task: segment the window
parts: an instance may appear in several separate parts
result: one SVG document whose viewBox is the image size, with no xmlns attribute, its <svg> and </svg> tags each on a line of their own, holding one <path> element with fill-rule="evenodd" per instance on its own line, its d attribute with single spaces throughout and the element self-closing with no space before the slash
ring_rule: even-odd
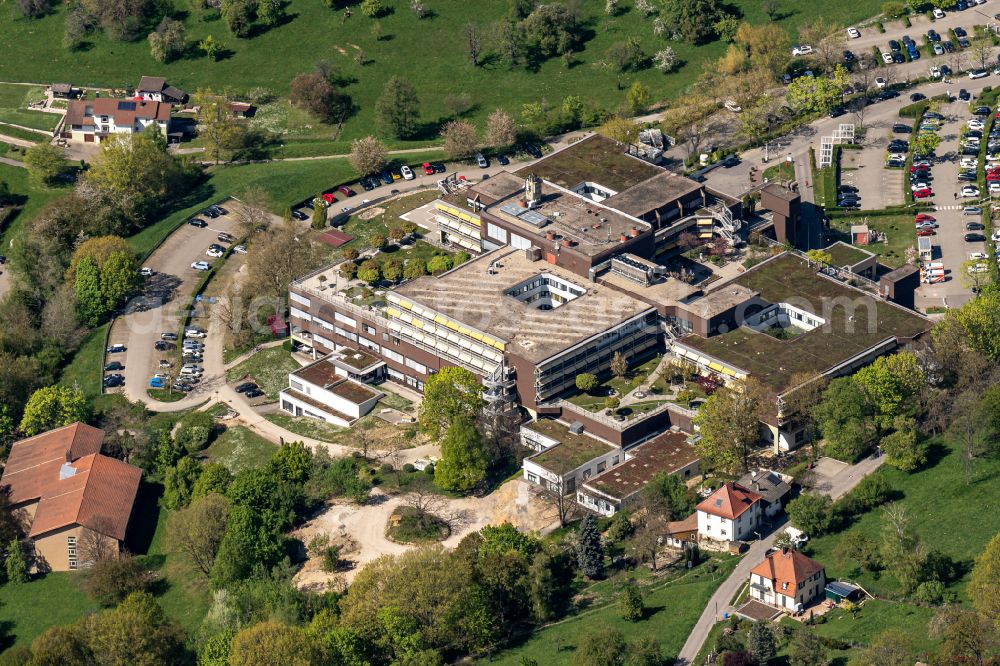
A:
<svg viewBox="0 0 1000 666">
<path fill-rule="evenodd" d="M 356 342 L 358 335 L 355 333 L 339 327 L 335 327 L 335 333 L 343 337 Z"/>
<path fill-rule="evenodd" d="M 407 358 L 405 361 L 405 365 L 410 368 L 422 374 L 427 374 L 427 369 L 425 365 L 419 363 L 414 360 Z"/>
<path fill-rule="evenodd" d="M 405 361 L 404 357 L 399 353 L 392 350 L 387 349 L 383 349 L 382 354 L 387 358 L 398 363 L 404 363 Z"/>
<path fill-rule="evenodd" d="M 343 314 L 339 312 L 335 312 L 335 320 L 342 323 L 355 328 L 358 326 L 356 320 Z"/>
<path fill-rule="evenodd" d="M 510 240 L 510 245 L 515 249 L 529 249 L 532 245 L 531 241 L 527 239 L 511 233 Z"/>
<path fill-rule="evenodd" d="M 538 484 L 538 478 L 536 474 L 528 472 L 530 473 L 527 473 L 527 478 L 529 482 Z"/>
<path fill-rule="evenodd" d="M 295 302 L 306 306 L 311 306 L 311 300 L 299 294 L 294 292 L 290 292 L 290 299 Z"/>
<path fill-rule="evenodd" d="M 299 382 L 294 380 L 290 380 L 290 387 L 295 390 L 300 391 L 304 390 L 303 389 L 303 385 Z"/>
<path fill-rule="evenodd" d="M 503 243 L 507 243 L 507 231 L 504 229 L 492 223 L 487 223 L 487 235 L 491 238 L 499 241 Z"/>
<path fill-rule="evenodd" d="M 372 326 L 366 324 L 362 324 L 362 328 L 364 332 L 370 335 L 376 335 L 376 329 Z"/>
<path fill-rule="evenodd" d="M 600 473 L 606 470 L 607 466 L 607 463 L 602 461 L 598 463 L 597 468 L 597 473 Z"/>
<path fill-rule="evenodd" d="M 293 306 L 289 308 L 290 316 L 300 318 L 306 321 L 311 321 L 311 317 L 308 313 Z"/>
<path fill-rule="evenodd" d="M 380 346 L 376 343 L 363 337 L 359 336 L 358 341 L 359 345 L 375 352 L 376 353 L 380 353 Z"/>
<path fill-rule="evenodd" d="M 68 565 L 69 569 L 77 569 L 78 565 L 76 549 L 76 536 L 67 536 L 67 545 Z"/>
</svg>

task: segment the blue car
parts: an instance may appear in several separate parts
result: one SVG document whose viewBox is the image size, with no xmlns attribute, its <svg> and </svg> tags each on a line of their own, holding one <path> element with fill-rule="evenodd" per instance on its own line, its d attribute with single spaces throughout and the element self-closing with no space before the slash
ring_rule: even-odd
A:
<svg viewBox="0 0 1000 666">
<path fill-rule="evenodd" d="M 911 45 L 912 46 L 908 46 L 908 52 L 911 60 L 916 60 L 920 58 L 919 52 L 916 47 Z"/>
<path fill-rule="evenodd" d="M 150 381 L 150 388 L 163 388 L 165 385 L 165 381 L 161 378 L 157 377 L 153 377 Z"/>
</svg>

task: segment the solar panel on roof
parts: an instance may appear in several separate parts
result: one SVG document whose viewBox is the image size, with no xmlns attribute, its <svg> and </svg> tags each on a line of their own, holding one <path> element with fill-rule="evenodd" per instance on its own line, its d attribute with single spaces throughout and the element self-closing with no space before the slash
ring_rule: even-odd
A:
<svg viewBox="0 0 1000 666">
<path fill-rule="evenodd" d="M 522 207 L 515 203 L 509 202 L 500 206 L 501 211 L 513 216 L 518 217 L 528 209 Z"/>
<path fill-rule="evenodd" d="M 535 211 L 527 210 L 520 215 L 518 218 L 537 227 L 541 227 L 546 225 L 551 221 L 547 217 Z"/>
</svg>

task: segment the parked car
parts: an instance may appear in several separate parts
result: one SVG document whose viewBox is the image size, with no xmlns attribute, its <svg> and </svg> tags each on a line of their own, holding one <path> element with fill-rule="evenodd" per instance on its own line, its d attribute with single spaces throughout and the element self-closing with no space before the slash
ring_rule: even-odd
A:
<svg viewBox="0 0 1000 666">
<path fill-rule="evenodd" d="M 206 331 L 205 331 L 199 327 L 188 327 L 185 331 L 185 337 L 190 338 L 206 338 Z"/>
<path fill-rule="evenodd" d="M 502 166 L 506 166 L 510 164 L 510 160 L 507 156 L 503 154 L 496 155 L 497 162 Z"/>
<path fill-rule="evenodd" d="M 847 30 L 848 38 L 855 39 L 860 38 L 861 34 L 859 30 L 855 27 L 849 27 Z"/>
<path fill-rule="evenodd" d="M 400 169 L 402 176 L 405 180 L 411 180 L 415 178 L 415 176 L 413 172 L 409 166 L 403 165 Z"/>
<path fill-rule="evenodd" d="M 957 37 L 965 37 L 967 36 L 967 32 L 961 27 L 954 27 L 954 32 Z"/>
<path fill-rule="evenodd" d="M 536 146 L 532 144 L 528 144 L 523 147 L 526 153 L 537 159 L 542 157 L 542 150 Z"/>
<path fill-rule="evenodd" d="M 378 175 L 381 179 L 383 184 L 387 185 L 391 185 L 395 180 L 392 175 L 388 170 L 384 170 Z"/>
<path fill-rule="evenodd" d="M 422 167 L 425 175 L 432 175 L 435 173 L 432 165 L 428 162 L 423 162 Z"/>
<path fill-rule="evenodd" d="M 927 37 L 929 41 L 934 42 L 938 42 L 942 40 L 940 36 L 935 30 L 931 29 L 927 31 Z"/>
<path fill-rule="evenodd" d="M 476 162 L 479 167 L 484 169 L 489 166 L 489 162 L 485 156 L 481 153 L 477 153 L 474 158 Z"/>
<path fill-rule="evenodd" d="M 127 349 L 126 345 L 122 344 L 113 344 L 107 347 L 106 352 L 110 354 L 115 353 L 121 353 L 126 351 Z"/>
<path fill-rule="evenodd" d="M 243 255 L 247 254 L 247 248 L 243 245 L 238 245 L 233 248 L 234 253 Z"/>
<path fill-rule="evenodd" d="M 346 185 L 341 185 L 336 189 L 347 198 L 353 196 L 357 193 Z"/>
<path fill-rule="evenodd" d="M 935 19 L 941 19 L 945 17 L 945 12 L 939 8 L 934 8 L 936 9 L 933 9 L 932 13 Z"/>
<path fill-rule="evenodd" d="M 932 190 L 928 188 L 929 189 L 923 189 L 912 192 L 915 199 L 920 199 L 928 198 L 933 196 Z"/>
<path fill-rule="evenodd" d="M 206 254 L 210 257 L 217 258 L 224 256 L 224 251 L 217 248 L 210 247 L 206 250 Z M 191 266 L 194 267 L 194 265 Z"/>
<path fill-rule="evenodd" d="M 964 101 L 968 101 L 972 98 L 969 93 L 966 89 L 960 89 L 958 96 L 960 100 Z"/>
<path fill-rule="evenodd" d="M 204 228 L 208 226 L 206 221 L 196 218 L 192 218 L 187 221 L 187 224 L 199 228 Z"/>
<path fill-rule="evenodd" d="M 977 215 L 977 216 L 982 214 L 982 208 L 978 206 L 967 206 L 963 208 L 963 215 Z"/>
<path fill-rule="evenodd" d="M 124 365 L 120 362 L 114 360 L 113 362 L 106 364 L 104 368 L 106 372 L 122 370 L 124 369 Z"/>
<path fill-rule="evenodd" d="M 173 349 L 177 346 L 172 343 L 164 341 L 156 341 L 153 348 L 157 351 L 168 351 Z"/>
<path fill-rule="evenodd" d="M 926 95 L 918 92 L 910 94 L 910 101 L 913 102 L 922 101 L 920 100 L 926 99 Z"/>
<path fill-rule="evenodd" d="M 792 55 L 796 57 L 801 56 L 808 55 L 813 53 L 813 48 L 809 45 L 798 45 L 793 47 L 792 51 Z"/>
<path fill-rule="evenodd" d="M 265 393 L 259 389 L 250 389 L 243 394 L 248 399 L 254 399 L 265 395 Z"/>
<path fill-rule="evenodd" d="M 206 271 L 210 270 L 210 266 L 207 262 L 203 261 L 196 261 L 191 264 L 191 268 L 198 271 Z"/>
<path fill-rule="evenodd" d="M 431 165 L 433 168 L 435 173 L 446 173 L 446 167 L 443 163 L 437 162 Z"/>
<path fill-rule="evenodd" d="M 303 221 L 308 219 L 308 215 L 304 213 L 298 209 L 294 209 L 291 213 L 292 218 L 296 220 Z"/>
<path fill-rule="evenodd" d="M 896 52 L 900 51 L 901 47 L 898 41 L 894 40 L 889 40 L 888 44 L 891 51 Z"/>
<path fill-rule="evenodd" d="M 981 231 L 985 230 L 985 226 L 981 223 L 977 222 L 970 222 L 965 225 L 966 231 Z"/>
<path fill-rule="evenodd" d="M 924 213 L 918 213 L 915 217 L 915 222 L 929 221 L 933 222 L 937 220 L 932 216 L 928 214 Z"/>
<path fill-rule="evenodd" d="M 246 382 L 236 386 L 234 389 L 237 393 L 244 393 L 250 390 L 259 388 L 256 384 L 252 382 Z"/>
<path fill-rule="evenodd" d="M 985 242 L 986 238 L 982 233 L 966 233 L 963 238 L 964 238 L 965 242 Z"/>
<path fill-rule="evenodd" d="M 925 237 L 932 236 L 936 235 L 936 231 L 933 229 L 920 229 L 916 231 L 916 236 L 921 237 Z"/>
<path fill-rule="evenodd" d="M 216 211 L 210 209 L 206 209 L 202 211 L 201 210 L 200 214 L 210 218 L 210 219 L 214 219 L 220 216 Z"/>
</svg>

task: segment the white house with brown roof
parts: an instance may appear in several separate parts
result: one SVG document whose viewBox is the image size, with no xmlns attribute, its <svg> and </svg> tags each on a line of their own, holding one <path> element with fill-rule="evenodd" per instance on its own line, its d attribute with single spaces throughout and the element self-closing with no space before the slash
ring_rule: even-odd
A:
<svg viewBox="0 0 1000 666">
<path fill-rule="evenodd" d="M 384 394 L 363 383 L 350 378 L 340 363 L 335 363 L 335 358 L 324 358 L 289 374 L 289 386 L 281 392 L 279 397 L 281 409 L 295 416 L 303 416 L 325 421 L 332 424 L 346 427 L 371 411 Z"/>
<path fill-rule="evenodd" d="M 770 553 L 750 571 L 750 598 L 758 600 L 766 604 L 792 612 L 799 612 L 812 601 L 823 594 L 826 583 L 824 566 L 796 550 L 785 548 Z"/>
<path fill-rule="evenodd" d="M 717 541 L 742 541 L 752 536 L 759 530 L 763 517 L 762 496 L 736 483 L 727 482 L 699 504 L 696 509 L 699 538 Z"/>
<path fill-rule="evenodd" d="M 21 511 L 29 524 L 28 535 L 33 542 L 40 568 L 56 571 L 72 570 L 89 565 L 92 554 L 79 547 L 84 543 L 100 543 L 119 551 L 127 535 L 142 476 L 141 469 L 99 453 L 105 432 L 80 422 L 13 443 L 0 483 L 0 487 L 9 493 L 12 509 Z"/>
<path fill-rule="evenodd" d="M 183 104 L 187 102 L 189 98 L 188 93 L 167 83 L 164 77 L 160 77 L 142 76 L 138 85 L 135 91 L 135 97 L 146 100 L 162 102 L 169 104 Z"/>
<path fill-rule="evenodd" d="M 74 141 L 89 143 L 98 143 L 109 137 L 141 133 L 151 126 L 157 126 L 165 138 L 168 133 L 170 121 L 170 105 L 155 101 L 100 98 L 92 100 L 72 100 L 68 102 L 65 123 L 64 137 Z"/>
</svg>

